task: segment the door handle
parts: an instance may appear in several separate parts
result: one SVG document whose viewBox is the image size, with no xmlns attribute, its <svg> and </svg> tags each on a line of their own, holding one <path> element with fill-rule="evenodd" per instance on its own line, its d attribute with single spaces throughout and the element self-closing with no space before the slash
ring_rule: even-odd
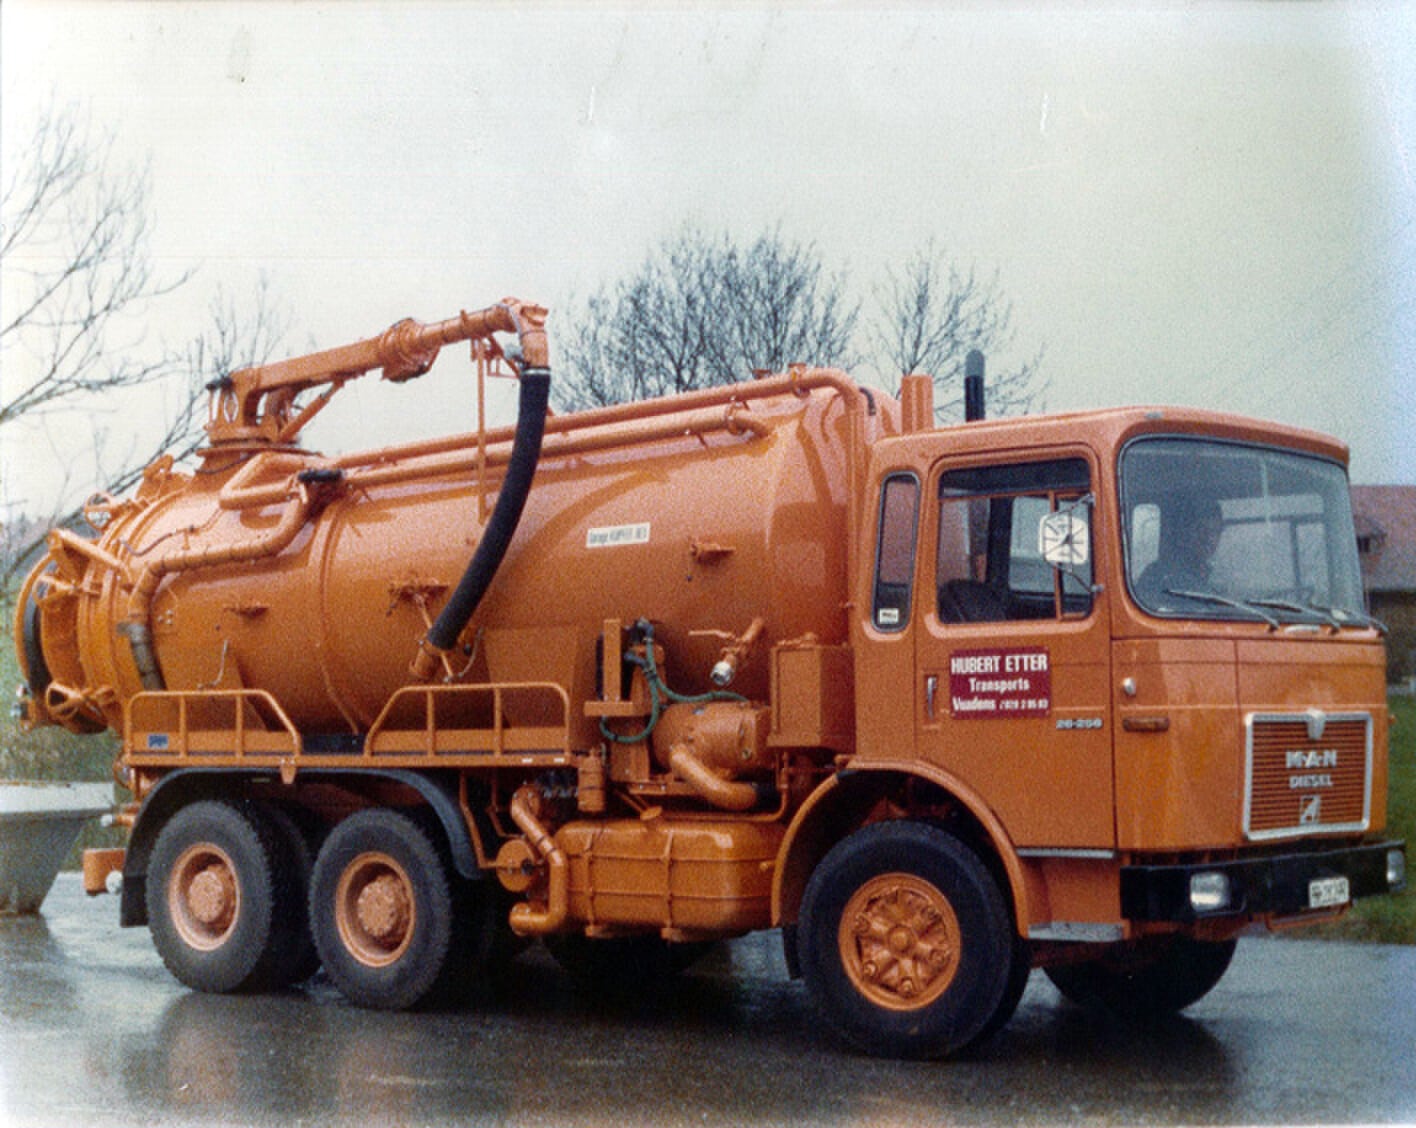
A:
<svg viewBox="0 0 1416 1128">
<path fill-rule="evenodd" d="M 1128 716 L 1123 718 L 1122 723 L 1123 729 L 1128 732 L 1149 733 L 1163 733 L 1168 731 L 1170 727 L 1170 720 L 1168 716 L 1162 715 L 1158 716 Z"/>
<path fill-rule="evenodd" d="M 925 678 L 925 696 L 926 716 L 928 721 L 932 722 L 936 719 L 935 712 L 935 705 L 939 682 L 938 676 L 931 674 Z"/>
</svg>

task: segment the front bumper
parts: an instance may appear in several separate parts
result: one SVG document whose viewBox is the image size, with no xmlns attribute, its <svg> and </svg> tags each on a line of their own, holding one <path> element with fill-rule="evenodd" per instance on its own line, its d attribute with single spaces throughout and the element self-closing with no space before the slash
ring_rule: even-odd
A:
<svg viewBox="0 0 1416 1128">
<path fill-rule="evenodd" d="M 1287 917 L 1309 912 L 1312 883 L 1335 878 L 1347 878 L 1351 899 L 1390 893 L 1401 887 L 1388 882 L 1388 854 L 1394 850 L 1405 851 L 1404 842 L 1388 841 L 1352 847 L 1296 851 L 1206 863 L 1123 866 L 1120 874 L 1122 915 L 1129 920 L 1187 923 L 1199 920 L 1242 915 Z M 1207 911 L 1197 910 L 1192 900 L 1192 877 L 1217 873 L 1228 877 L 1230 894 L 1227 905 Z"/>
</svg>

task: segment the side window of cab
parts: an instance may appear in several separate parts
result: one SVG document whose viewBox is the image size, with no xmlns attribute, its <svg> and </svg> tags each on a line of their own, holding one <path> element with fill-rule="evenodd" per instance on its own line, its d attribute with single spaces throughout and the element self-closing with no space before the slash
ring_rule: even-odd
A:
<svg viewBox="0 0 1416 1128">
<path fill-rule="evenodd" d="M 1085 459 L 1073 458 L 1039 462 L 992 465 L 947 471 L 941 475 L 938 493 L 939 517 L 936 553 L 937 614 L 943 623 L 991 622 L 1087 617 L 1093 602 L 1090 471 Z"/>
<path fill-rule="evenodd" d="M 892 632 L 902 631 L 910 621 L 919 517 L 920 481 L 913 473 L 893 473 L 884 480 L 881 491 L 872 604 L 872 622 L 879 631 Z"/>
</svg>

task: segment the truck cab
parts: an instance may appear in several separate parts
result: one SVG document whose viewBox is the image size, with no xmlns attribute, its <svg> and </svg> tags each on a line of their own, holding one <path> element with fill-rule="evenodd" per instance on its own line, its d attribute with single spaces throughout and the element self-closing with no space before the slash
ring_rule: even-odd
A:
<svg viewBox="0 0 1416 1128">
<path fill-rule="evenodd" d="M 964 803 L 1001 853 L 1021 931 L 1033 943 L 1118 943 L 1181 927 L 1228 939 L 1255 921 L 1273 924 L 1343 911 L 1355 896 L 1386 891 L 1401 875 L 1402 851 L 1384 840 L 1387 724 L 1382 628 L 1365 613 L 1346 480 L 1344 447 L 1316 434 L 1196 410 L 1125 409 L 1081 415 L 974 423 L 882 441 L 873 449 L 874 534 L 863 547 L 860 613 L 856 617 L 857 767 L 918 772 Z M 898 687 L 912 686 L 906 713 Z"/>
</svg>

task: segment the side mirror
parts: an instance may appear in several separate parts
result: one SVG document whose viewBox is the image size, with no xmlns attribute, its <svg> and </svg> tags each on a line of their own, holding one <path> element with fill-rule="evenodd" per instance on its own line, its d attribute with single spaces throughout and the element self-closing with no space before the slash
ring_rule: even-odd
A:
<svg viewBox="0 0 1416 1128">
<path fill-rule="evenodd" d="M 1089 524 L 1077 504 L 1064 509 L 1046 514 L 1039 520 L 1038 539 L 1039 552 L 1045 562 L 1059 569 L 1073 568 L 1086 565 L 1089 559 Z"/>
</svg>

